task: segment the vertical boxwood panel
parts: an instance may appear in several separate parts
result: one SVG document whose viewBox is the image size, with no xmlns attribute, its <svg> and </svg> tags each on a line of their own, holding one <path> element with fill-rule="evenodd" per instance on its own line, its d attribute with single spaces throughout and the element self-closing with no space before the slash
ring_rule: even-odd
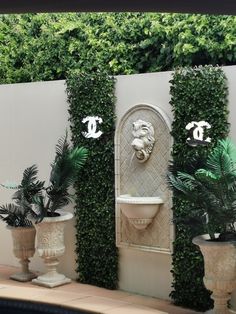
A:
<svg viewBox="0 0 236 314">
<path fill-rule="evenodd" d="M 114 92 L 114 78 L 110 77 L 104 73 L 95 73 L 91 74 L 79 74 L 70 75 L 67 80 L 67 89 L 68 99 L 70 106 L 69 110 L 73 144 L 83 146 L 89 149 L 89 157 L 85 167 L 80 173 L 79 179 L 75 187 L 77 196 L 75 213 L 77 221 L 76 227 L 77 231 L 77 245 L 76 249 L 77 257 L 79 278 L 80 282 L 100 286 L 107 288 L 116 288 L 117 284 L 117 276 L 118 260 L 117 249 L 115 243 L 115 213 L 114 180 L 114 105 L 115 101 Z M 88 132 L 87 123 L 82 123 L 83 118 L 89 116 L 97 116 L 102 118 L 103 124 L 97 124 L 97 131 L 101 131 L 104 133 L 98 138 L 87 138 L 82 135 L 82 132 Z"/>
<path fill-rule="evenodd" d="M 217 140 L 223 138 L 227 135 L 228 131 L 227 114 L 228 116 L 227 101 L 227 85 L 226 78 L 221 68 L 209 66 L 201 67 L 193 68 L 185 68 L 176 70 L 171 81 L 171 100 L 174 116 L 174 120 L 172 126 L 172 134 L 174 139 L 173 152 L 172 151 L 174 167 L 178 170 L 189 172 L 189 161 L 195 159 L 195 167 L 199 167 L 206 157 L 209 151 L 215 145 Z M 212 301 L 210 298 L 210 292 L 205 289 L 202 281 L 204 271 L 202 255 L 192 243 L 192 238 L 197 235 L 205 232 L 204 228 L 200 229 L 194 224 L 188 225 L 183 222 L 191 216 L 192 204 L 186 201 L 180 200 L 174 195 L 173 206 L 176 225 L 176 239 L 174 243 L 173 266 L 172 270 L 174 279 L 173 284 L 173 289 L 171 296 L 176 304 L 204 311 L 212 306 Z M 202 120 L 207 121 L 212 127 L 207 133 L 212 139 L 211 144 L 205 147 L 202 146 L 192 147 L 185 143 L 188 135 L 185 126 L 192 121 L 200 121 Z"/>
</svg>

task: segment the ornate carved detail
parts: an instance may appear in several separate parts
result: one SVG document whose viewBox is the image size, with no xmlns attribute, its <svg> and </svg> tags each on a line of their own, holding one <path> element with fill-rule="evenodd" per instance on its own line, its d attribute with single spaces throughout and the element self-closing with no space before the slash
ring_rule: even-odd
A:
<svg viewBox="0 0 236 314">
<path fill-rule="evenodd" d="M 151 223 L 153 219 L 149 218 L 151 219 L 147 218 L 129 218 L 129 221 L 138 229 L 144 229 Z"/>
<path fill-rule="evenodd" d="M 33 280 L 33 282 L 39 285 L 49 287 L 54 287 L 65 284 L 71 282 L 71 280 L 63 275 L 57 272 L 57 267 L 59 263 L 58 257 L 62 256 L 65 252 L 64 237 L 64 229 L 66 221 L 72 218 L 73 214 L 60 211 L 61 216 L 59 217 L 46 218 L 41 222 L 36 225 L 37 233 L 37 242 L 38 244 L 37 249 L 40 257 L 44 258 L 44 262 L 47 269 L 46 273 Z"/>
<path fill-rule="evenodd" d="M 38 232 L 38 246 L 37 248 L 40 254 L 40 252 L 45 252 L 44 254 L 51 251 L 60 252 L 63 254 L 65 249 L 64 244 L 64 227 L 65 223 L 63 222 L 57 222 L 54 224 L 50 223 L 52 224 L 42 222 L 41 224 L 40 222 L 40 232 Z M 54 257 L 55 255 L 57 253 L 54 253 Z"/>
<path fill-rule="evenodd" d="M 198 236 L 193 239 L 193 243 L 199 246 L 202 253 L 204 257 L 204 268 L 205 274 L 204 279 L 204 283 L 207 289 L 213 292 L 211 297 L 214 301 L 214 306 L 213 313 L 218 314 L 229 314 L 227 303 L 230 298 L 230 295 L 236 286 L 236 248 L 234 242 L 220 242 L 208 241 L 210 236 L 206 235 L 201 235 L 203 236 Z"/>
<path fill-rule="evenodd" d="M 150 155 L 152 152 L 155 141 L 154 134 L 154 129 L 151 123 L 140 119 L 135 122 L 133 122 L 133 129 L 132 134 L 134 137 L 134 139 L 131 144 L 134 150 L 135 150 L 135 154 L 139 162 L 143 163 L 149 159 Z"/>
<path fill-rule="evenodd" d="M 131 224 L 128 219 L 122 212 L 120 208 L 120 204 L 116 204 L 116 227 L 117 245 L 120 247 L 130 247 L 144 250 L 168 253 L 172 251 L 173 234 L 172 211 L 171 212 L 172 202 L 171 192 L 166 181 L 166 173 L 171 155 L 171 151 L 172 139 L 170 133 L 170 124 L 168 118 L 158 107 L 144 104 L 140 104 L 135 106 L 128 111 L 121 120 L 116 132 L 116 195 L 128 194 L 141 196 L 143 197 L 160 196 L 164 203 L 150 225 L 144 231 L 140 231 Z M 133 149 L 130 144 L 133 140 L 132 131 L 132 123 L 139 120 L 148 121 L 154 127 L 156 143 L 153 147 L 152 155 L 148 162 L 143 164 L 139 162 L 137 158 L 132 159 Z"/>
<path fill-rule="evenodd" d="M 10 276 L 10 278 L 19 281 L 23 282 L 30 281 L 37 276 L 29 270 L 29 265 L 30 261 L 29 258 L 33 257 L 33 256 L 35 252 L 35 237 L 36 231 L 34 227 L 16 227 L 18 228 L 9 227 L 10 231 L 11 229 L 13 244 L 13 252 L 16 257 L 20 260 L 21 267 L 21 271 L 17 273 Z"/>
</svg>

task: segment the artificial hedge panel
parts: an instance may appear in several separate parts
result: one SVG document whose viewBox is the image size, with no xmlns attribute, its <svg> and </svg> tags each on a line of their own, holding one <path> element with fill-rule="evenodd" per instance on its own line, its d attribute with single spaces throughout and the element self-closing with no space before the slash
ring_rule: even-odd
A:
<svg viewBox="0 0 236 314">
<path fill-rule="evenodd" d="M 227 120 L 228 113 L 227 104 L 227 83 L 226 78 L 222 69 L 218 67 L 207 66 L 203 66 L 192 68 L 184 68 L 176 70 L 171 81 L 171 103 L 174 116 L 172 127 L 172 133 L 174 140 L 172 155 L 173 157 L 173 164 L 176 171 L 180 170 L 188 172 L 200 166 L 205 159 L 208 153 L 214 146 L 217 140 L 226 137 L 228 133 L 229 127 Z M 179 199 L 174 195 L 173 202 L 173 206 L 176 229 L 176 238 L 174 242 L 173 265 L 172 271 L 174 280 L 172 285 L 173 289 L 171 296 L 176 304 L 181 305 L 202 311 L 204 311 L 212 307 L 213 302 L 210 298 L 210 292 L 205 289 L 202 278 L 204 273 L 203 260 L 202 256 L 197 247 L 192 244 L 192 238 L 197 235 L 204 233 L 206 231 L 198 226 L 195 220 L 191 218 L 191 209 L 193 205 L 191 203 Z M 187 131 L 185 127 L 190 121 L 203 121 L 208 122 L 211 126 L 206 135 L 211 137 L 211 143 L 207 146 L 201 146 L 191 147 L 186 142 L 188 135 Z M 190 169 L 190 160 L 192 165 Z"/>
<path fill-rule="evenodd" d="M 76 227 L 77 231 L 77 244 L 76 248 L 79 278 L 80 282 L 104 287 L 113 289 L 117 287 L 118 255 L 117 249 L 115 243 L 115 208 L 114 185 L 114 119 L 115 121 L 114 108 L 115 99 L 114 92 L 114 78 L 110 77 L 105 73 L 98 72 L 90 74 L 79 74 L 75 73 L 70 75 L 67 80 L 67 92 L 70 105 L 69 109 L 73 144 L 87 147 L 89 151 L 89 157 L 85 167 L 80 174 L 79 179 L 75 186 L 77 198 L 75 214 L 77 221 Z M 97 132 L 102 130 L 103 134 L 98 138 L 87 138 L 83 136 L 82 132 L 87 132 L 87 124 L 82 122 L 83 118 L 88 116 L 97 116 L 103 119 L 103 123 L 97 125 Z"/>
</svg>

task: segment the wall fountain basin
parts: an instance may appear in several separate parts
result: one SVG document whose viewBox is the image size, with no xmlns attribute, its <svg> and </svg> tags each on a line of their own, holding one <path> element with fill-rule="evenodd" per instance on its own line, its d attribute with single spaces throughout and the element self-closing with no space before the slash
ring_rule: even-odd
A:
<svg viewBox="0 0 236 314">
<path fill-rule="evenodd" d="M 163 200 L 159 197 L 155 196 L 151 197 L 131 196 L 132 195 L 124 194 L 126 195 L 121 195 L 117 197 L 117 203 L 120 204 L 120 208 L 122 212 L 128 219 L 131 224 L 136 228 L 141 230 L 146 228 L 152 221 L 158 212 L 161 205 L 162 203 L 163 205 Z"/>
</svg>

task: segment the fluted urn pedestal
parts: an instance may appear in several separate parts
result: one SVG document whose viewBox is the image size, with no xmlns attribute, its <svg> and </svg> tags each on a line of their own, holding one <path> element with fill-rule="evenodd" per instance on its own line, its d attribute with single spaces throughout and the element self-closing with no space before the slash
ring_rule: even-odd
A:
<svg viewBox="0 0 236 314">
<path fill-rule="evenodd" d="M 25 282 L 30 281 L 37 276 L 34 273 L 29 270 L 29 262 L 30 262 L 29 258 L 33 257 L 33 256 L 35 252 L 35 237 L 36 231 L 34 227 L 9 227 L 7 228 L 11 231 L 13 242 L 13 252 L 16 257 L 20 260 L 21 267 L 21 271 L 10 276 L 10 278 L 18 281 Z"/>
<path fill-rule="evenodd" d="M 204 283 L 207 289 L 213 292 L 212 293 L 211 297 L 214 301 L 214 306 L 213 310 L 206 313 L 223 314 L 229 314 L 230 312 L 227 306 L 227 303 L 230 299 L 232 291 L 236 288 L 236 242 L 225 242 L 209 241 L 209 235 L 202 235 L 194 238 L 193 243 L 199 246 L 204 258 L 204 269 L 205 273 L 204 278 Z"/>
<path fill-rule="evenodd" d="M 40 257 L 42 257 L 47 270 L 45 274 L 39 276 L 35 279 L 32 282 L 41 286 L 49 287 L 51 288 L 69 283 L 72 281 L 64 275 L 57 272 L 57 267 L 59 263 L 59 258 L 63 255 L 65 251 L 64 238 L 64 229 L 66 221 L 70 220 L 74 216 L 70 213 L 62 211 L 57 211 L 61 216 L 53 217 L 45 217 L 42 222 L 35 225 L 37 232 L 37 250 Z"/>
</svg>

